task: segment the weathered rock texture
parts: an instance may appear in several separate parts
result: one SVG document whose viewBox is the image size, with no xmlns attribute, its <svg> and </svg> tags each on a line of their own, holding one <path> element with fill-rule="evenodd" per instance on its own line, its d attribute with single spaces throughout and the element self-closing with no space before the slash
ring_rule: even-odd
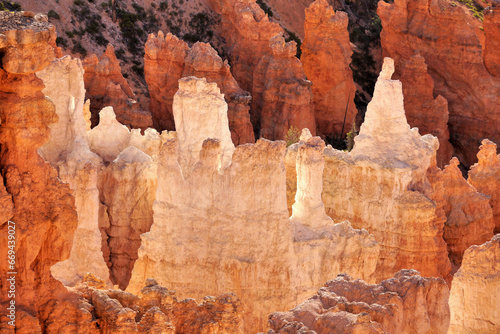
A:
<svg viewBox="0 0 500 334">
<path fill-rule="evenodd" d="M 477 157 L 479 162 L 472 166 L 469 172 L 468 178 L 468 182 L 480 192 L 489 196 L 490 196 L 490 202 L 493 212 L 493 220 L 495 224 L 494 234 L 500 233 L 500 155 L 497 155 L 497 145 L 486 139 L 482 141 Z"/>
<path fill-rule="evenodd" d="M 269 40 L 278 34 L 282 34 L 283 30 L 278 24 L 271 22 L 265 13 L 254 0 L 208 0 L 209 5 L 216 13 L 221 14 L 221 35 L 226 41 L 227 48 L 232 65 L 232 72 L 236 80 L 244 90 L 250 91 L 253 97 L 254 71 L 263 56 L 271 54 L 271 48 L 269 44 Z"/>
<path fill-rule="evenodd" d="M 252 93 L 252 108 L 251 115 L 254 126 L 260 130 L 260 137 L 272 140 L 284 139 L 288 131 L 292 126 L 301 130 L 307 127 L 315 136 L 316 128 L 312 91 L 311 87 L 312 83 L 308 81 L 300 61 L 295 57 L 296 45 L 294 41 L 286 43 L 282 35 L 276 35 L 269 41 L 270 53 L 263 56 L 254 71 Z"/>
<path fill-rule="evenodd" d="M 407 60 L 401 62 L 401 80 L 403 87 L 405 113 L 410 126 L 418 128 L 421 135 L 430 134 L 436 136 L 439 140 L 439 148 L 437 152 L 437 165 L 442 168 L 449 162 L 452 154 L 452 147 L 449 141 L 448 118 L 448 101 L 440 95 L 435 98 L 433 97 L 434 85 L 434 81 L 427 71 L 427 66 L 423 57 L 418 53 Z"/>
<path fill-rule="evenodd" d="M 120 123 L 132 128 L 139 128 L 144 130 L 152 125 L 151 114 L 147 111 L 141 110 L 139 103 L 135 102 L 135 97 L 126 79 L 122 76 L 120 64 L 116 57 L 113 46 L 109 44 L 105 52 L 99 58 L 93 54 L 84 59 L 83 65 L 85 70 L 84 81 L 85 79 L 86 98 L 90 99 L 90 106 L 92 126 L 96 126 L 99 121 L 99 111 L 105 107 L 110 106 L 114 108 L 117 118 Z"/>
<path fill-rule="evenodd" d="M 240 300 L 233 294 L 227 293 L 218 297 L 206 296 L 200 305 L 194 299 L 177 300 L 176 293 L 158 285 L 154 279 L 146 279 L 146 284 L 136 296 L 120 290 L 106 290 L 104 281 L 90 274 L 84 278 L 84 282 L 71 289 L 80 295 L 79 303 L 90 313 L 94 315 L 90 324 L 77 333 L 128 333 L 153 333 L 172 334 L 176 333 L 225 334 L 241 333 L 241 318 L 242 310 Z M 100 329 L 91 331 L 92 327 Z"/>
<path fill-rule="evenodd" d="M 457 270 L 461 263 L 463 254 L 467 248 L 473 245 L 479 245 L 492 238 L 494 226 L 492 211 L 489 201 L 489 197 L 479 192 L 464 179 L 458 166 L 459 162 L 457 158 L 453 158 L 443 171 L 433 167 L 428 170 L 428 176 L 433 188 L 432 198 L 438 207 L 442 207 L 446 216 L 443 236 L 448 248 L 449 258 Z"/>
<path fill-rule="evenodd" d="M 182 80 L 174 105 L 175 121 L 186 125 L 179 128 L 179 137 L 165 142 L 160 154 L 158 169 L 158 184 L 154 206 L 154 221 L 150 232 L 143 234 L 138 259 L 135 264 L 128 290 L 136 293 L 146 277 L 155 277 L 160 283 L 166 282 L 182 296 L 203 296 L 207 291 L 217 294 L 222 290 L 235 292 L 243 300 L 245 311 L 245 332 L 254 332 L 264 327 L 264 320 L 270 309 L 287 309 L 312 292 L 329 277 L 345 271 L 369 280 L 375 270 L 379 247 L 374 238 L 365 231 L 353 230 L 347 222 L 329 226 L 323 230 L 307 231 L 307 226 L 299 221 L 293 229 L 289 221 L 286 203 L 284 157 L 286 143 L 260 140 L 255 144 L 238 146 L 225 164 L 226 151 L 223 147 L 229 142 L 229 129 L 221 127 L 225 121 L 208 132 L 205 117 L 197 117 L 197 113 L 213 110 L 217 115 L 225 103 L 214 84 L 190 76 Z M 307 161 L 314 160 L 314 153 L 306 150 L 299 167 L 307 176 Z M 201 148 L 196 131 L 201 131 L 212 138 L 203 141 Z M 210 104 L 212 109 L 194 107 Z M 198 158 L 194 160 L 193 152 L 198 152 Z M 182 156 L 189 152 L 189 161 Z M 213 118 L 208 124 L 216 122 Z"/>
<path fill-rule="evenodd" d="M 217 84 L 221 90 L 228 105 L 227 112 L 232 141 L 236 145 L 254 142 L 253 128 L 250 122 L 249 105 L 251 98 L 248 92 L 241 89 L 231 74 L 227 61 L 223 61 L 209 44 L 196 42 L 191 49 L 185 42 L 170 34 L 165 35 L 160 31 L 157 36 L 149 35 L 145 50 L 145 73 L 151 96 L 151 110 L 153 114 L 154 124 L 158 130 L 174 130 L 174 124 L 172 107 L 174 94 L 178 91 L 178 80 L 187 76 L 195 76 Z"/>
<path fill-rule="evenodd" d="M 368 284 L 361 280 L 356 280 L 345 274 L 338 275 L 336 279 L 329 281 L 311 298 L 287 312 L 274 312 L 269 317 L 269 325 L 272 329 L 267 333 L 316 333 L 320 334 L 345 333 L 447 333 L 450 320 L 450 309 L 448 305 L 449 290 L 444 280 L 439 278 L 423 278 L 416 270 L 401 270 L 390 279 L 383 281 L 378 285 Z"/>
<path fill-rule="evenodd" d="M 497 306 L 500 299 L 500 263 L 498 260 L 500 257 L 500 234 L 497 234 L 489 241 L 480 246 L 472 246 L 465 252 L 461 267 L 455 275 L 453 281 L 451 290 L 449 303 L 451 311 L 450 333 L 495 333 L 500 331 L 500 312 Z"/>
<path fill-rule="evenodd" d="M 436 138 L 430 135 L 420 136 L 416 128 L 410 129 L 405 117 L 401 82 L 391 79 L 394 69 L 393 61 L 387 57 L 375 88 L 374 96 L 367 109 L 365 120 L 355 141 L 355 146 L 351 152 L 342 152 L 329 148 L 324 151 L 326 161 L 323 179 L 323 201 L 328 215 L 337 221 L 349 220 L 354 228 L 364 228 L 375 237 L 381 246 L 381 252 L 376 273 L 377 280 L 386 279 L 402 268 L 414 268 L 425 276 L 449 278 L 450 266 L 443 234 L 445 215 L 429 197 L 432 190 L 426 175 L 427 170 L 435 158 L 438 143 Z"/>
<path fill-rule="evenodd" d="M 326 0 L 317 0 L 305 10 L 305 37 L 303 42 L 301 59 L 305 73 L 308 79 L 313 82 L 312 88 L 315 107 L 315 116 L 318 134 L 338 137 L 343 135 L 342 131 L 346 132 L 350 130 L 357 112 L 354 100 L 356 90 L 350 66 L 352 52 L 349 39 L 347 12 L 335 12 Z"/>
<path fill-rule="evenodd" d="M 54 167 L 58 169 L 60 179 L 68 183 L 74 197 L 76 209 L 78 213 L 78 227 L 75 233 L 69 259 L 54 265 L 51 269 L 52 275 L 69 287 L 81 281 L 86 272 L 91 272 L 103 278 L 109 284 L 109 271 L 103 258 L 101 248 L 101 236 L 98 228 L 99 194 L 97 187 L 98 172 L 102 162 L 101 158 L 90 150 L 87 143 L 85 120 L 83 114 L 84 97 L 85 93 L 83 78 L 83 69 L 79 59 L 72 59 L 67 56 L 60 59 L 55 60 L 46 68 L 36 74 L 43 82 L 45 86 L 42 92 L 53 101 L 58 118 L 58 122 L 50 127 L 50 139 L 39 150 L 40 155 Z"/>
<path fill-rule="evenodd" d="M 495 70 L 489 71 L 495 61 L 491 57 L 495 44 L 498 37 L 497 23 L 499 15 L 495 14 L 498 9 L 493 9 L 494 13 L 485 15 L 484 33 L 480 28 L 481 22 L 472 16 L 468 9 L 446 0 L 419 1 L 397 0 L 392 4 L 381 1 L 377 10 L 382 22 L 381 43 L 385 55 L 392 57 L 399 68 L 403 61 L 410 59 L 418 49 L 428 65 L 428 71 L 434 81 L 434 95 L 440 95 L 448 100 L 450 141 L 454 147 L 454 153 L 467 168 L 475 162 L 477 149 L 481 139 L 488 138 L 496 142 L 500 142 L 500 120 L 497 108 L 500 103 L 500 77 L 495 75 Z M 488 46 L 491 48 L 483 52 L 483 46 Z"/>
<path fill-rule="evenodd" d="M 484 62 L 486 67 L 490 73 L 496 76 L 500 76 L 500 7 L 490 7 L 483 11 L 484 19 L 485 42 L 484 57 Z"/>
<path fill-rule="evenodd" d="M 16 331 L 22 333 L 41 333 L 41 325 L 48 320 L 52 312 L 57 313 L 62 304 L 53 301 L 65 294 L 64 286 L 50 275 L 50 266 L 69 257 L 74 232 L 77 226 L 77 216 L 74 199 L 68 186 L 58 179 L 56 170 L 43 160 L 36 150 L 46 142 L 50 134 L 48 125 L 57 121 L 53 103 L 43 96 L 43 82 L 33 72 L 44 69 L 54 57 L 52 46 L 56 37 L 54 27 L 46 22 L 46 16 L 34 16 L 24 12 L 0 12 L 0 52 L 2 56 L 2 67 L 0 71 L 0 142 L 1 146 L 0 159 L 0 168 L 6 192 L 12 196 L 14 206 L 12 212 L 7 212 L 7 217 L 15 223 L 15 267 L 10 269 L 7 260 L 8 223 L 1 221 L 0 230 L 0 254 L 4 260 L 0 261 L 0 302 L 2 309 L 6 310 L 10 299 L 8 295 L 7 273 L 15 270 Z M 2 330 L 12 331 L 2 311 Z M 46 330 L 51 329 L 51 323 L 46 323 Z M 69 322 L 76 319 L 68 315 Z M 4 200 L 7 194 L 2 190 Z"/>
</svg>

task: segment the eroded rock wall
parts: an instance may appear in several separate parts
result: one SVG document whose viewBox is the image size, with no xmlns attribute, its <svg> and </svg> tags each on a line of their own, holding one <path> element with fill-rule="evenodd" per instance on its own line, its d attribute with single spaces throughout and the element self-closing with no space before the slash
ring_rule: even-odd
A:
<svg viewBox="0 0 500 334">
<path fill-rule="evenodd" d="M 488 138 L 496 142 L 500 141 L 500 120 L 497 107 L 500 103 L 500 79 L 494 72 L 490 72 L 488 68 L 494 68 L 491 56 L 495 48 L 497 15 L 486 13 L 485 17 L 484 32 L 480 29 L 481 22 L 473 16 L 465 6 L 445 0 L 419 1 L 397 0 L 391 4 L 381 1 L 377 10 L 382 22 L 381 43 L 385 55 L 394 58 L 398 69 L 405 60 L 409 60 L 418 49 L 427 64 L 429 73 L 434 81 L 434 95 L 440 95 L 448 100 L 450 141 L 454 148 L 454 154 L 467 169 L 476 161 L 477 148 L 481 140 Z M 489 45 L 490 49 L 483 50 L 483 47 Z"/>
</svg>

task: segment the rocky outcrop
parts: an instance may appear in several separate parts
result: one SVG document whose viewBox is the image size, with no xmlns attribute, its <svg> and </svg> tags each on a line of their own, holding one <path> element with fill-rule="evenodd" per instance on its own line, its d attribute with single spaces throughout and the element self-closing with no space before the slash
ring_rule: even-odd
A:
<svg viewBox="0 0 500 334">
<path fill-rule="evenodd" d="M 108 268 L 104 261 L 101 249 L 101 236 L 98 228 L 99 194 L 97 187 L 98 172 L 102 163 L 102 159 L 90 150 L 87 143 L 86 126 L 83 111 L 85 91 L 83 77 L 83 69 L 79 59 L 72 59 L 67 56 L 60 59 L 55 60 L 46 68 L 36 74 L 43 82 L 45 86 L 42 92 L 53 101 L 58 118 L 58 122 L 50 127 L 50 138 L 45 145 L 38 150 L 41 156 L 53 166 L 58 169 L 60 179 L 68 184 L 75 199 L 75 204 L 78 215 L 78 227 L 75 233 L 69 259 L 58 263 L 51 267 L 51 272 L 53 276 L 68 286 L 72 286 L 80 282 L 87 272 L 91 272 L 103 278 L 110 285 Z"/>
<path fill-rule="evenodd" d="M 496 109 L 500 102 L 500 78 L 491 73 L 485 65 L 492 53 L 488 50 L 483 52 L 485 36 L 489 36 L 486 45 L 490 45 L 495 39 L 495 24 L 487 25 L 490 18 L 495 22 L 494 15 L 488 19 L 488 13 L 485 18 L 484 33 L 480 28 L 481 22 L 471 15 L 466 7 L 445 0 L 419 1 L 397 0 L 392 4 L 381 1 L 378 6 L 378 14 L 382 22 L 381 43 L 385 55 L 394 58 L 398 72 L 404 60 L 409 60 L 418 49 L 427 64 L 429 73 L 434 81 L 434 95 L 440 95 L 448 100 L 450 141 L 454 147 L 454 154 L 467 169 L 475 162 L 477 149 L 481 139 L 488 138 L 496 142 L 500 142 L 500 134 L 497 130 L 500 122 Z"/>
<path fill-rule="evenodd" d="M 284 38 L 280 35 L 276 35 L 269 41 L 270 53 L 263 56 L 254 70 L 252 94 L 253 98 L 251 115 L 254 126 L 260 130 L 260 137 L 272 140 L 284 139 L 288 131 L 292 126 L 300 130 L 307 128 L 315 135 L 316 127 L 311 82 L 307 80 L 301 62 L 295 57 L 296 49 L 296 42 L 285 43 Z"/>
<path fill-rule="evenodd" d="M 312 297 L 288 312 L 273 312 L 269 317 L 270 334 L 277 333 L 374 333 L 447 333 L 450 320 L 450 311 L 448 304 L 449 290 L 443 279 L 421 277 L 419 272 L 412 270 L 401 270 L 390 279 L 383 281 L 379 284 L 368 284 L 361 280 L 356 280 L 345 274 L 338 275 L 336 279 L 329 281 Z"/>
<path fill-rule="evenodd" d="M 439 148 L 437 152 L 437 165 L 442 168 L 449 162 L 452 154 L 452 147 L 449 141 L 448 118 L 448 101 L 440 95 L 435 98 L 433 97 L 434 85 L 434 81 L 427 71 L 427 66 L 423 57 L 418 53 L 407 60 L 401 60 L 401 80 L 403 87 L 405 113 L 410 126 L 419 128 L 420 135 L 431 134 L 439 139 Z"/>
<path fill-rule="evenodd" d="M 263 56 L 271 54 L 271 48 L 269 44 L 269 40 L 278 34 L 282 34 L 283 30 L 277 23 L 271 22 L 266 14 L 254 0 L 209 0 L 208 3 L 215 12 L 221 15 L 221 36 L 225 39 L 229 56 L 232 64 L 232 72 L 236 80 L 244 90 L 250 91 L 255 101 L 255 96 L 252 90 L 254 79 L 254 72 L 258 64 Z"/>
<path fill-rule="evenodd" d="M 489 72 L 495 76 L 500 76 L 500 7 L 489 7 L 483 11 L 484 19 L 485 44 L 484 55 L 484 61 L 485 65 Z"/>
<path fill-rule="evenodd" d="M 433 189 L 433 193 L 432 198 L 436 203 L 438 207 L 442 207 L 446 216 L 443 236 L 448 248 L 449 258 L 454 266 L 455 270 L 459 268 L 462 261 L 462 257 L 466 249 L 473 245 L 479 245 L 491 239 L 493 235 L 494 224 L 491 206 L 489 203 L 489 197 L 479 192 L 464 179 L 458 166 L 459 162 L 457 158 L 453 158 L 443 171 L 432 166 L 427 173 Z"/>
<path fill-rule="evenodd" d="M 489 140 L 485 139 L 483 141 L 477 156 L 479 162 L 472 166 L 469 172 L 468 178 L 468 182 L 480 192 L 489 196 L 490 196 L 490 202 L 493 212 L 493 220 L 495 224 L 494 233 L 500 233 L 500 155 L 497 155 L 497 145 Z"/>
<path fill-rule="evenodd" d="M 201 304 L 192 299 L 178 300 L 175 291 L 171 291 L 157 284 L 154 279 L 146 279 L 146 284 L 136 296 L 120 290 L 105 290 L 104 281 L 90 274 L 84 278 L 84 282 L 71 289 L 80 295 L 80 304 L 85 305 L 86 309 L 94 315 L 91 325 L 98 327 L 97 333 L 161 333 L 165 334 L 184 333 L 213 333 L 232 334 L 241 333 L 241 318 L 242 310 L 240 300 L 233 294 L 227 293 L 218 297 L 206 296 Z M 83 331 L 77 333 L 95 333 L 90 331 L 90 325 Z"/>
<path fill-rule="evenodd" d="M 153 204 L 155 196 L 157 182 L 156 165 L 151 157 L 139 149 L 133 146 L 129 146 L 120 153 L 101 173 L 99 180 L 100 200 L 106 207 L 106 218 L 109 224 L 102 224 L 106 233 L 109 250 L 109 255 L 106 259 L 110 265 L 111 279 L 113 283 L 119 285 L 120 289 L 125 289 L 128 284 L 141 242 L 140 235 L 149 231 L 153 221 Z"/>
<path fill-rule="evenodd" d="M 125 78 L 122 76 L 120 64 L 116 57 L 113 46 L 109 44 L 105 52 L 99 58 L 94 54 L 87 57 L 83 62 L 85 73 L 84 77 L 86 93 L 86 98 L 90 100 L 90 106 L 92 127 L 96 126 L 99 122 L 99 111 L 105 107 L 110 106 L 114 108 L 117 118 L 120 123 L 132 128 L 139 128 L 144 130 L 152 125 L 151 114 L 147 111 L 141 109 L 139 103 L 135 100 L 135 96 Z"/>
<path fill-rule="evenodd" d="M 229 64 L 221 59 L 216 52 L 209 44 L 196 42 L 190 50 L 186 43 L 168 33 L 166 37 L 160 30 L 158 36 L 150 35 L 146 44 L 145 55 L 145 71 L 151 97 L 151 107 L 156 129 L 161 130 L 174 130 L 172 106 L 173 98 L 179 87 L 177 81 L 183 77 L 191 76 L 206 78 L 207 82 L 215 82 L 220 88 L 228 105 L 227 115 L 229 119 L 229 126 L 233 143 L 236 145 L 254 142 L 254 136 L 249 114 L 249 105 L 251 98 L 248 92 L 241 89 L 231 73 Z M 159 73 L 165 73 L 164 77 Z"/>
<path fill-rule="evenodd" d="M 33 73 L 48 66 L 53 59 L 52 44 L 56 37 L 54 27 L 47 23 L 46 16 L 25 12 L 0 12 L 0 52 L 2 56 L 2 65 L 0 71 L 0 142 L 1 146 L 0 159 L 0 168 L 5 189 L 11 195 L 14 206 L 12 212 L 7 214 L 15 225 L 2 221 L 0 227 L 0 254 L 7 260 L 8 248 L 8 230 L 15 226 L 15 263 L 12 269 L 6 260 L 0 261 L 0 303 L 5 311 L 11 300 L 15 300 L 16 314 L 16 331 L 28 333 L 41 333 L 41 324 L 46 324 L 50 313 L 59 313 L 61 305 L 54 301 L 66 293 L 64 287 L 50 275 L 50 267 L 56 263 L 69 257 L 74 232 L 77 226 L 77 215 L 74 198 L 69 187 L 58 179 L 56 170 L 42 159 L 36 150 L 47 141 L 50 135 L 49 125 L 57 121 L 54 104 L 42 94 L 43 82 Z M 6 279 L 15 276 L 15 298 L 9 297 L 10 285 Z M 12 331 L 5 318 L 6 312 L 2 312 L 2 330 Z M 69 315 L 69 321 L 76 320 Z M 12 271 L 17 273 L 7 276 Z"/>
<path fill-rule="evenodd" d="M 343 131 L 348 132 L 354 122 L 357 111 L 354 100 L 356 90 L 350 66 L 352 52 L 349 38 L 347 13 L 340 11 L 336 13 L 326 0 L 317 0 L 305 10 L 305 37 L 303 42 L 301 59 L 305 73 L 308 79 L 313 82 L 312 88 L 314 99 L 316 124 L 319 134 L 343 138 Z"/>
<path fill-rule="evenodd" d="M 382 248 L 376 272 L 376 280 L 389 278 L 400 269 L 413 268 L 419 271 L 424 276 L 449 278 L 450 266 L 443 234 L 445 215 L 430 198 L 431 188 L 426 172 L 434 160 L 438 144 L 436 138 L 430 135 L 420 136 L 416 128 L 410 129 L 405 117 L 401 82 L 391 79 L 394 69 L 393 61 L 387 57 L 376 85 L 373 98 L 368 106 L 364 122 L 351 152 L 343 152 L 328 148 L 324 151 L 325 159 L 325 170 L 323 176 L 323 201 L 328 215 L 335 221 L 349 220 L 354 228 L 363 228 L 373 235 Z"/>
<path fill-rule="evenodd" d="M 291 226 L 286 205 L 284 157 L 286 143 L 260 140 L 255 144 L 237 146 L 231 156 L 225 148 L 229 140 L 229 131 L 224 120 L 210 119 L 208 113 L 199 118 L 200 111 L 211 111 L 213 117 L 223 117 L 224 100 L 213 83 L 208 83 L 203 79 L 189 77 L 182 80 L 174 102 L 175 122 L 181 124 L 178 137 L 167 141 L 162 148 L 158 163 L 158 184 L 154 208 L 154 222 L 149 232 L 142 235 L 142 242 L 127 291 L 138 292 L 143 281 L 148 277 L 155 277 L 160 283 L 167 282 L 182 296 L 202 297 L 207 291 L 217 294 L 223 289 L 232 291 L 242 298 L 245 311 L 244 320 L 245 332 L 254 332 L 264 327 L 264 320 L 270 309 L 286 309 L 315 290 L 325 280 L 343 271 L 369 280 L 375 269 L 379 247 L 374 238 L 365 231 L 355 230 L 345 223 L 324 227 L 319 227 L 312 233 L 300 234 L 307 229 L 306 221 L 296 229 Z M 306 176 L 310 152 L 305 150 L 301 175 Z M 197 132 L 204 133 L 207 137 L 200 146 L 200 136 Z M 322 191 L 315 188 L 314 199 Z M 194 108 L 201 105 L 212 108 Z M 189 160 L 183 157 L 187 152 Z"/>
<path fill-rule="evenodd" d="M 472 246 L 465 252 L 461 267 L 455 275 L 451 289 L 449 303 L 451 311 L 450 333 L 492 333 L 500 331 L 500 324 L 497 304 L 500 297 L 500 263 L 498 259 L 500 256 L 500 235 L 497 234 L 489 241 L 480 246 Z"/>
</svg>

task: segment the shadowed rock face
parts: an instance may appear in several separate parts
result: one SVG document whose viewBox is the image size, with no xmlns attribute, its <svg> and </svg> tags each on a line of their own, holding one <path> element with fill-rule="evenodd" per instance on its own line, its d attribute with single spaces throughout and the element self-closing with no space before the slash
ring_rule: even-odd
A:
<svg viewBox="0 0 500 334">
<path fill-rule="evenodd" d="M 85 58 L 83 65 L 85 71 L 84 82 L 85 80 L 86 98 L 90 100 L 91 121 L 93 127 L 97 125 L 99 121 L 99 113 L 101 109 L 108 106 L 112 106 L 119 122 L 131 128 L 138 128 L 145 130 L 152 125 L 151 113 L 141 110 L 129 85 L 124 77 L 122 76 L 120 64 L 116 57 L 113 46 L 109 44 L 105 52 L 99 58 L 93 54 Z"/>
<path fill-rule="evenodd" d="M 348 275 L 338 275 L 336 279 L 329 281 L 311 298 L 287 312 L 273 312 L 269 317 L 270 334 L 279 333 L 371 333 L 447 333 L 450 319 L 450 310 L 447 303 L 449 291 L 444 279 L 424 278 L 415 270 L 401 270 L 390 279 L 383 281 L 378 284 L 368 284 L 361 280 L 355 280 Z"/>
<path fill-rule="evenodd" d="M 494 68 L 495 56 L 491 57 L 495 50 L 498 38 L 496 22 L 498 21 L 497 9 L 485 15 L 484 33 L 480 28 L 481 22 L 472 16 L 467 9 L 459 5 L 453 5 L 451 1 L 441 0 L 418 0 L 414 1 L 397 0 L 392 4 L 381 1 L 377 10 L 382 22 L 381 43 L 385 55 L 392 57 L 395 61 L 397 70 L 402 69 L 403 62 L 410 59 L 417 49 L 424 58 L 435 85 L 433 95 L 440 95 L 448 100 L 450 141 L 454 148 L 454 155 L 458 157 L 462 164 L 467 168 L 475 162 L 477 149 L 482 139 L 487 138 L 496 142 L 500 142 L 500 132 L 498 131 L 500 120 L 497 107 L 500 103 L 500 78 L 489 68 Z M 483 46 L 487 47 L 483 53 Z"/>
<path fill-rule="evenodd" d="M 461 267 L 455 275 L 452 286 L 449 303 L 451 310 L 451 314 L 450 333 L 465 333 L 469 332 L 480 333 L 494 333 L 500 331 L 500 322 L 498 316 L 498 311 L 497 302 L 500 297 L 500 265 L 498 259 L 500 256 L 500 234 L 496 234 L 491 240 L 479 246 L 472 246 L 465 252 Z"/>
<path fill-rule="evenodd" d="M 174 94 L 179 90 L 178 80 L 183 77 L 192 76 L 200 78 L 206 78 L 207 82 L 215 82 L 220 88 L 228 105 L 227 111 L 232 140 L 235 145 L 255 142 L 249 113 L 251 97 L 248 92 L 242 90 L 232 75 L 228 63 L 220 58 L 215 50 L 207 43 L 195 43 L 191 49 L 182 41 L 170 34 L 165 35 L 160 31 L 157 36 L 150 35 L 146 44 L 145 65 L 145 72 L 151 96 L 151 107 L 155 127 L 160 130 L 168 129 L 172 131 L 175 127 L 172 108 Z"/>
<path fill-rule="evenodd" d="M 355 89 L 352 73 L 350 67 L 352 51 L 349 39 L 348 24 L 348 15 L 344 12 L 335 12 L 326 0 L 318 0 L 311 4 L 305 11 L 305 37 L 302 46 L 302 54 L 301 59 L 307 79 L 314 83 L 312 87 L 314 99 L 316 121 L 318 134 L 339 137 L 342 130 L 346 133 L 351 129 L 357 113 L 356 107 L 354 103 Z"/>
</svg>

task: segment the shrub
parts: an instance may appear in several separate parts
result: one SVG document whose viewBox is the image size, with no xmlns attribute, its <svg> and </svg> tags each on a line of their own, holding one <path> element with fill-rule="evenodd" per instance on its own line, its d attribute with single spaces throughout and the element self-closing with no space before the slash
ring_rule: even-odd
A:
<svg viewBox="0 0 500 334">
<path fill-rule="evenodd" d="M 286 146 L 288 147 L 293 144 L 298 142 L 300 140 L 301 130 L 300 131 L 297 127 L 291 126 L 288 130 L 285 136 Z"/>
<path fill-rule="evenodd" d="M 68 46 L 67 40 L 64 38 L 60 36 L 56 38 L 56 42 L 57 46 L 61 46 L 65 48 L 69 47 Z"/>
<path fill-rule="evenodd" d="M 60 20 L 60 15 L 55 11 L 51 9 L 50 11 L 49 9 L 47 16 L 49 17 L 47 18 L 52 18 L 58 20 Z"/>
<path fill-rule="evenodd" d="M 273 17 L 273 13 L 271 8 L 265 3 L 264 4 L 263 0 L 256 0 L 256 2 L 260 7 L 268 16 L 269 17 Z"/>
<path fill-rule="evenodd" d="M 74 38 L 74 33 L 69 31 L 65 31 L 65 35 L 66 33 L 67 37 L 72 38 Z"/>
<path fill-rule="evenodd" d="M 347 149 L 349 152 L 353 149 L 354 145 L 354 138 L 358 135 L 358 131 L 355 123 L 354 122 L 351 131 L 347 133 L 345 141 L 347 148 Z"/>
<path fill-rule="evenodd" d="M 159 10 L 163 12 L 164 11 L 168 9 L 168 3 L 165 1 L 161 1 L 163 2 L 160 2 L 159 6 Z"/>
<path fill-rule="evenodd" d="M 301 46 L 302 42 L 300 38 L 293 32 L 289 31 L 290 30 L 285 29 L 286 34 L 288 35 L 285 39 L 286 42 L 292 41 L 292 40 L 296 42 L 297 43 L 296 48 L 297 48 L 296 55 L 296 56 L 299 60 L 301 56 Z"/>
<path fill-rule="evenodd" d="M 87 50 L 79 43 L 81 42 L 76 42 L 73 47 L 72 50 L 73 53 L 78 53 L 82 55 L 82 57 L 86 57 L 87 55 Z"/>
</svg>

